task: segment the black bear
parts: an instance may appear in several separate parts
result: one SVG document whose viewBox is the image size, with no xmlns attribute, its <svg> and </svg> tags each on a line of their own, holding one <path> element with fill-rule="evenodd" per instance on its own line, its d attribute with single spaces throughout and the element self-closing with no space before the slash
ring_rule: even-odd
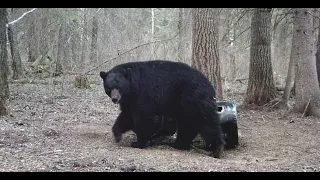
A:
<svg viewBox="0 0 320 180">
<path fill-rule="evenodd" d="M 173 146 L 175 149 L 188 150 L 192 141 L 199 133 L 205 142 L 207 150 L 213 151 L 213 157 L 220 158 L 225 143 L 224 141 L 217 111 L 217 106 L 215 98 L 215 90 L 208 79 L 199 71 L 184 63 L 162 60 L 153 60 L 151 61 L 142 61 L 125 63 L 117 65 L 107 72 L 101 71 L 100 75 L 103 81 L 105 92 L 112 100 L 115 103 L 119 103 L 121 112 L 112 128 L 116 141 L 120 140 L 122 133 L 132 129 L 135 133 L 137 137 L 137 141 L 131 143 L 131 146 L 137 148 L 144 148 L 152 136 L 159 130 L 159 126 L 154 120 L 155 115 L 162 115 L 166 117 L 170 117 L 176 120 L 177 137 Z"/>
</svg>

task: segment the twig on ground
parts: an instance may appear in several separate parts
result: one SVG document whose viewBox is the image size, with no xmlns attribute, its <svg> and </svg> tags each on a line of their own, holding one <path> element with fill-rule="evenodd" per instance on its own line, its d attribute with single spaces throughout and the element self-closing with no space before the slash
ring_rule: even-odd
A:
<svg viewBox="0 0 320 180">
<path fill-rule="evenodd" d="M 304 117 L 305 113 L 306 113 L 307 109 L 309 106 L 311 99 L 310 97 L 308 101 L 308 102 L 301 117 L 301 118 Z"/>
</svg>

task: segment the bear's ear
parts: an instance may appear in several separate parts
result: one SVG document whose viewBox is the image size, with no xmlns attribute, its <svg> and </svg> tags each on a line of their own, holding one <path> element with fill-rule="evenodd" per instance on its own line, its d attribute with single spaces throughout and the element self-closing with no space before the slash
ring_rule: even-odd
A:
<svg viewBox="0 0 320 180">
<path fill-rule="evenodd" d="M 107 73 L 103 71 L 100 72 L 100 76 L 102 79 L 106 79 L 104 78 L 106 77 L 108 73 Z"/>
</svg>

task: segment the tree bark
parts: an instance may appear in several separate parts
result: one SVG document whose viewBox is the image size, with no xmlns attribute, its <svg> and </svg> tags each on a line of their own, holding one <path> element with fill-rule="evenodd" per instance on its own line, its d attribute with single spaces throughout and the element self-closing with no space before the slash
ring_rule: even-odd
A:
<svg viewBox="0 0 320 180">
<path fill-rule="evenodd" d="M 193 21 L 192 44 L 192 66 L 196 68 L 202 72 L 206 76 L 216 89 L 216 98 L 222 100 L 223 98 L 220 69 L 219 46 L 218 42 L 219 38 L 218 28 L 219 26 L 219 10 L 211 8 L 193 8 L 192 11 Z"/>
<path fill-rule="evenodd" d="M 65 37 L 65 33 L 64 33 L 66 26 L 66 21 L 65 23 L 62 19 L 61 21 L 60 28 L 59 27 L 58 42 L 57 59 L 56 64 L 56 68 L 55 75 L 59 75 L 62 74 L 62 66 L 61 62 L 63 61 L 64 57 L 64 49 L 68 47 L 66 47 L 67 42 Z"/>
<path fill-rule="evenodd" d="M 91 49 L 90 60 L 93 64 L 97 63 L 97 54 L 98 50 L 97 52 L 98 46 L 97 48 L 98 43 L 97 45 L 98 39 L 98 19 L 95 14 L 94 18 L 93 16 L 92 29 L 92 36 Z"/>
<path fill-rule="evenodd" d="M 289 64 L 288 71 L 287 75 L 285 88 L 284 93 L 282 99 L 285 104 L 287 104 L 290 96 L 291 91 L 294 86 L 295 70 L 295 65 L 296 63 L 294 57 L 292 53 L 293 53 L 292 49 L 291 52 Z M 296 42 L 291 42 L 294 43 Z"/>
<path fill-rule="evenodd" d="M 10 24 L 9 26 L 8 24 L 8 37 L 10 45 L 10 49 L 12 58 L 12 69 L 13 73 L 12 75 L 12 79 L 20 79 L 23 75 L 23 71 L 21 63 L 21 57 L 19 51 L 17 40 L 17 34 L 14 26 Z M 13 20 L 13 10 L 14 9 L 10 8 L 10 20 Z"/>
<path fill-rule="evenodd" d="M 291 48 L 289 64 L 287 76 L 286 80 L 286 84 L 282 98 L 283 103 L 287 105 L 290 97 L 291 91 L 293 95 L 294 94 L 294 90 L 295 86 L 294 87 L 295 71 L 295 67 L 297 62 L 296 61 L 294 57 L 294 53 L 293 48 Z M 291 44 L 295 44 L 298 43 L 294 41 L 297 39 L 292 39 L 292 40 Z M 286 50 L 281 48 L 282 52 L 283 51 Z M 284 30 L 284 27 L 282 27 L 282 30 Z M 283 41 L 282 44 L 284 44 Z M 283 32 L 282 34 L 284 34 Z"/>
<path fill-rule="evenodd" d="M 289 58 L 288 57 L 288 53 L 286 53 L 291 51 L 287 48 L 288 40 L 287 35 L 289 27 L 285 21 L 284 19 L 282 22 L 283 23 L 277 23 L 277 29 L 273 29 L 273 31 L 278 35 L 274 35 L 274 38 L 272 39 L 273 45 L 273 52 L 271 58 L 273 63 L 278 65 L 273 67 L 273 71 L 282 76 L 283 75 L 284 76 L 285 75 L 283 71 L 283 69 L 285 69 L 289 68 L 287 59 L 291 59 Z M 280 80 L 278 75 L 276 78 L 275 76 L 275 81 L 276 79 Z"/>
<path fill-rule="evenodd" d="M 32 62 L 36 60 L 39 56 L 39 36 L 40 35 L 36 34 L 36 26 L 35 21 L 36 17 L 35 13 L 31 13 L 28 18 L 28 23 L 25 24 L 29 25 L 25 28 L 27 28 L 27 35 L 28 39 L 27 43 L 28 49 L 28 62 Z"/>
<path fill-rule="evenodd" d="M 320 86 L 320 20 L 319 18 L 318 34 L 317 45 L 316 60 L 316 64 L 317 74 L 319 86 Z"/>
<path fill-rule="evenodd" d="M 313 38 L 314 34 L 313 29 L 313 21 L 312 8 L 298 8 L 294 9 L 293 24 L 293 38 L 292 51 L 293 57 L 296 62 L 295 80 L 296 92 L 296 101 L 294 107 L 294 111 L 302 113 L 306 115 L 314 115 L 320 118 L 320 91 L 317 76 L 316 63 L 316 59 L 314 49 L 314 42 Z"/>
<path fill-rule="evenodd" d="M 7 40 L 6 31 L 7 17 L 7 13 L 6 8 L 0 8 L 0 115 L 7 115 L 8 111 L 7 110 L 6 102 L 9 97 L 9 89 L 7 79 L 7 57 L 7 44 L 6 46 Z"/>
<path fill-rule="evenodd" d="M 153 8 L 151 8 L 151 42 L 154 41 L 154 36 L 155 32 L 154 28 L 155 30 L 155 12 L 154 14 L 155 9 Z M 155 48 L 155 44 L 153 44 L 155 43 L 151 44 L 151 54 L 152 52 L 151 56 L 151 59 L 155 59 L 156 55 Z"/>
<path fill-rule="evenodd" d="M 81 57 L 79 65 L 80 66 L 80 70 L 83 69 L 84 69 L 86 63 L 87 57 L 87 20 L 88 10 L 89 9 L 85 8 L 83 13 L 84 13 L 83 23 L 82 40 L 82 46 Z"/>
<path fill-rule="evenodd" d="M 73 30 L 71 34 L 70 45 L 71 43 L 71 57 L 72 61 L 74 64 L 78 64 L 80 59 L 79 56 L 81 49 L 80 43 L 78 43 L 82 41 L 81 40 L 80 33 L 78 31 L 74 31 L 78 28 L 79 24 L 79 22 L 77 20 L 73 20 L 71 23 L 71 29 Z"/>
<path fill-rule="evenodd" d="M 42 56 L 41 60 L 43 63 L 43 61 L 47 56 L 49 49 L 49 31 L 47 25 L 48 27 L 48 9 L 42 9 L 41 25 L 40 36 L 40 41 L 39 43 L 40 45 L 39 49 L 41 57 Z"/>
<path fill-rule="evenodd" d="M 184 61 L 183 58 L 183 33 L 182 35 L 183 31 L 183 26 L 182 28 L 183 24 L 184 8 L 179 8 L 179 13 L 178 24 L 178 28 L 177 26 L 179 35 L 178 38 L 179 36 L 178 43 L 178 61 L 182 62 Z"/>
<path fill-rule="evenodd" d="M 236 67 L 236 59 L 234 53 L 233 53 L 231 54 L 230 55 L 230 60 L 231 58 L 230 62 L 231 76 L 232 81 L 234 81 L 235 80 L 237 76 L 236 77 L 237 72 Z"/>
<path fill-rule="evenodd" d="M 249 78 L 247 92 L 245 102 L 249 104 L 255 104 L 259 106 L 265 104 L 275 98 L 276 91 L 274 83 L 271 59 L 271 35 L 270 31 L 271 23 L 271 9 L 267 8 L 256 8 L 253 15 L 251 23 L 251 36 L 250 57 Z"/>
</svg>

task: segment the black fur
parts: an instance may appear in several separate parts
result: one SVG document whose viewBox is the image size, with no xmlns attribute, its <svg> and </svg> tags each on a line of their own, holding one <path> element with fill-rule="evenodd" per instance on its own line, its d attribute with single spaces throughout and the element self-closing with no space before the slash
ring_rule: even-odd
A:
<svg viewBox="0 0 320 180">
<path fill-rule="evenodd" d="M 173 146 L 178 149 L 189 149 L 192 141 L 196 136 L 199 133 L 204 140 L 206 144 L 207 149 L 213 151 L 213 156 L 219 158 L 223 150 L 224 142 L 221 128 L 217 111 L 217 107 L 215 99 L 215 90 L 206 77 L 199 71 L 187 65 L 182 63 L 160 60 L 155 61 L 135 62 L 126 63 L 118 65 L 107 72 L 101 72 L 100 75 L 104 82 L 105 92 L 110 96 L 111 89 L 118 89 L 121 96 L 119 100 L 121 111 L 112 129 L 117 140 L 121 139 L 121 134 L 129 130 L 130 125 L 137 136 L 137 141 L 131 144 L 132 147 L 140 148 L 144 148 L 149 140 L 159 129 L 159 125 L 153 121 L 155 116 L 160 114 L 177 120 L 177 137 Z"/>
</svg>

